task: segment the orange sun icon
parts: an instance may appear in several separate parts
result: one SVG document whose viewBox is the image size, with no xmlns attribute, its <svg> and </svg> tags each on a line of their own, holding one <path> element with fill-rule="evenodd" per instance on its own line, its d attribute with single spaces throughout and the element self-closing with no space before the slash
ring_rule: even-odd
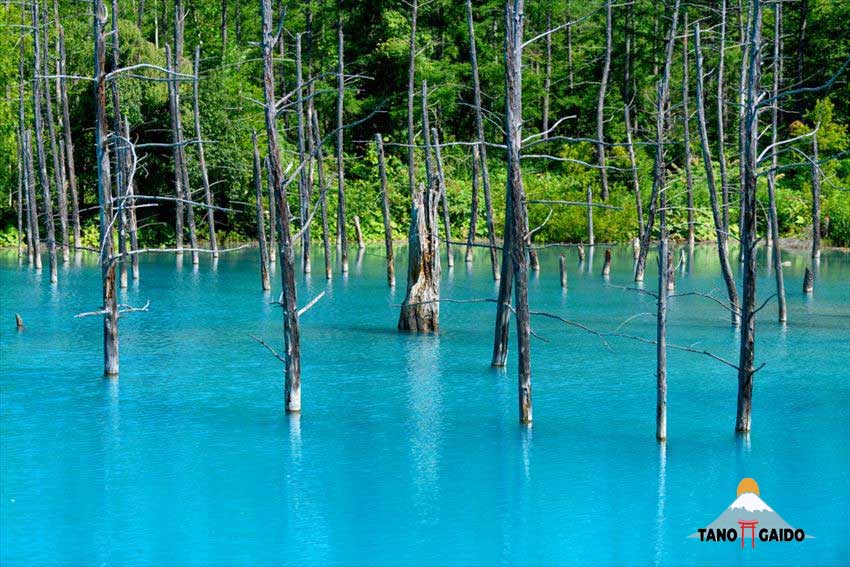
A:
<svg viewBox="0 0 850 567">
<path fill-rule="evenodd" d="M 760 494 L 758 485 L 756 481 L 752 478 L 743 478 L 740 482 L 737 488 L 737 497 L 744 493 L 752 493 L 758 495 Z"/>
</svg>

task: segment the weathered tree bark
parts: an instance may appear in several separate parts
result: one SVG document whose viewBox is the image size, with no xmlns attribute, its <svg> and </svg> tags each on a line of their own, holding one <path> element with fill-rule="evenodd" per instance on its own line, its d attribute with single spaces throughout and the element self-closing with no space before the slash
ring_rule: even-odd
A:
<svg viewBox="0 0 850 567">
<path fill-rule="evenodd" d="M 25 180 L 24 181 L 23 154 L 23 138 L 18 135 L 18 159 L 17 168 L 18 172 L 17 179 L 18 185 L 15 204 L 17 224 L 16 223 L 17 235 L 17 256 L 19 265 L 22 265 L 23 251 L 23 242 L 22 238 L 23 230 L 23 195 Z"/>
<path fill-rule="evenodd" d="M 447 256 L 447 263 L 449 268 L 453 268 L 454 264 L 454 260 L 451 242 L 451 226 L 447 198 L 447 186 L 445 178 L 441 152 L 440 139 L 436 128 L 432 128 L 433 143 L 436 159 L 437 175 L 436 177 L 440 194 L 443 221 Z"/>
<path fill-rule="evenodd" d="M 378 157 L 378 161 L 382 200 L 382 214 L 384 226 L 385 240 L 385 251 L 387 259 L 387 275 L 388 285 L 391 287 L 395 285 L 394 262 L 391 220 L 390 215 L 387 177 L 384 152 L 381 134 L 376 134 L 375 138 Z"/>
<path fill-rule="evenodd" d="M 411 32 L 409 44 L 409 63 L 408 74 L 407 107 L 408 176 L 409 192 L 412 199 L 414 198 L 416 193 L 414 139 L 414 108 L 415 84 L 416 29 L 418 8 L 418 0 L 412 0 L 411 9 Z"/>
<path fill-rule="evenodd" d="M 282 303 L 284 327 L 285 365 L 285 402 L 287 412 L 298 412 L 301 408 L 300 330 L 299 326 L 294 269 L 294 256 L 290 232 L 290 221 L 286 185 L 283 180 L 276 122 L 274 83 L 273 52 L 274 47 L 272 17 L 270 0 L 261 0 L 263 69 L 264 113 L 272 181 L 277 193 L 275 199 L 278 210 L 280 245 L 280 267 L 282 283 Z"/>
<path fill-rule="evenodd" d="M 115 264 L 113 257 L 114 244 L 111 232 L 113 217 L 110 164 L 107 139 L 106 83 L 105 62 L 106 51 L 105 42 L 107 15 L 103 0 L 94 0 L 94 98 L 96 114 L 95 129 L 95 140 L 100 239 L 100 258 L 102 281 L 102 294 L 104 315 L 103 330 L 104 375 L 109 376 L 118 375 L 119 368 L 118 305 L 117 306 Z"/>
<path fill-rule="evenodd" d="M 353 219 L 354 221 L 356 237 L 358 242 L 358 249 L 361 250 L 365 249 L 365 244 L 360 224 L 360 220 L 358 215 L 354 215 Z"/>
<path fill-rule="evenodd" d="M 691 150 L 690 127 L 689 94 L 688 17 L 687 7 L 684 12 L 684 32 L 682 36 L 683 51 L 682 56 L 683 65 L 682 70 L 682 102 L 683 124 L 684 165 L 686 176 L 687 208 L 688 236 L 688 247 L 694 247 L 695 233 L 694 208 L 693 181 L 691 163 L 692 159 Z"/>
<path fill-rule="evenodd" d="M 758 137 L 758 102 L 761 73 L 760 67 L 762 14 L 761 0 L 752 0 L 751 26 L 748 52 L 749 60 L 746 86 L 745 143 L 745 172 L 743 193 L 744 221 L 741 232 L 741 245 L 743 249 L 743 271 L 741 312 L 742 316 L 738 370 L 738 394 L 736 420 L 736 432 L 748 432 L 751 428 L 751 416 L 754 369 L 755 311 L 757 266 L 756 249 L 757 240 L 755 223 Z"/>
<path fill-rule="evenodd" d="M 659 253 L 657 316 L 656 359 L 657 396 L 656 413 L 656 438 L 660 441 L 666 441 L 667 435 L 667 378 L 666 341 L 668 278 L 670 273 L 668 269 L 668 240 L 666 222 L 666 192 L 662 190 L 660 195 L 661 205 L 659 214 L 660 218 Z"/>
<path fill-rule="evenodd" d="M 585 250 L 583 245 L 581 244 L 580 243 L 577 247 L 577 251 L 579 262 L 579 263 L 583 263 L 585 259 Z"/>
<path fill-rule="evenodd" d="M 724 233 L 722 216 L 719 204 L 715 177 L 710 152 L 705 113 L 703 78 L 703 59 L 701 47 L 700 25 L 696 23 L 694 31 L 694 44 L 696 68 L 696 98 L 698 127 L 705 171 L 715 229 L 719 260 L 722 274 L 726 287 L 730 310 L 732 314 L 732 324 L 737 325 L 739 321 L 739 306 L 737 289 L 731 268 L 726 247 L 728 242 Z"/>
<path fill-rule="evenodd" d="M 597 101 L 596 116 L 596 133 L 597 137 L 596 144 L 597 162 L 599 166 L 601 189 L 601 197 L 603 201 L 607 201 L 609 194 L 608 182 L 605 155 L 604 132 L 604 106 L 609 76 L 612 48 L 612 0 L 606 0 L 606 38 L 605 51 L 602 74 Z"/>
<path fill-rule="evenodd" d="M 341 19 L 338 23 L 338 57 L 337 80 L 337 101 L 336 112 L 337 124 L 336 141 L 337 163 L 338 195 L 337 230 L 338 243 L 341 248 L 342 262 L 342 271 L 345 275 L 348 271 L 348 245 L 346 229 L 346 212 L 344 182 L 344 165 L 343 142 L 344 131 L 343 126 L 344 78 L 344 39 Z M 414 1 L 414 13 L 416 9 Z"/>
<path fill-rule="evenodd" d="M 488 240 L 493 278 L 497 280 L 501 277 L 498 265 L 493 216 L 493 210 L 487 161 L 486 142 L 483 121 L 483 111 L 481 99 L 481 91 L 477 60 L 477 56 L 471 0 L 467 0 L 466 4 L 467 22 L 470 46 L 469 48 L 471 64 L 477 140 L 479 145 L 482 186 L 484 192 Z"/>
<path fill-rule="evenodd" d="M 567 276 L 565 256 L 562 252 L 559 256 L 560 281 L 562 289 L 567 287 Z"/>
<path fill-rule="evenodd" d="M 749 34 L 751 27 L 749 15 L 745 16 L 747 9 L 742 4 L 742 0 L 739 0 L 739 6 L 740 18 L 739 22 L 740 40 L 742 47 L 742 53 L 740 71 L 738 103 L 738 137 L 739 171 L 739 214 L 738 219 L 739 233 L 744 222 L 743 197 L 743 188 L 745 184 L 745 174 L 744 170 L 746 138 L 745 128 L 746 100 L 746 91 L 745 86 L 748 72 L 749 48 Z M 739 245 L 739 261 L 743 263 L 743 248 Z"/>
<path fill-rule="evenodd" d="M 70 116 L 67 90 L 65 45 L 64 40 L 64 29 L 60 24 L 59 29 L 59 52 L 60 77 L 59 81 L 62 112 L 62 118 L 66 166 L 66 177 L 70 193 L 71 207 L 71 220 L 73 228 L 74 243 L 76 247 L 81 247 L 81 229 L 79 213 L 79 200 L 77 188 L 74 155 L 74 147 L 72 139 Z"/>
<path fill-rule="evenodd" d="M 61 245 L 62 261 L 67 264 L 69 260 L 69 238 L 67 204 L 67 194 L 61 168 L 63 157 L 58 148 L 53 106 L 53 96 L 51 95 L 50 82 L 47 78 L 50 74 L 48 61 L 49 57 L 49 26 L 44 25 L 44 41 L 45 53 L 42 59 L 42 71 L 45 93 L 44 97 L 49 139 L 54 178 L 54 185 L 56 189 L 59 218 Z M 59 98 L 58 88 L 55 96 Z M 45 23 L 47 18 L 45 13 Z"/>
<path fill-rule="evenodd" d="M 27 207 L 26 222 L 26 247 L 29 267 L 33 266 L 34 262 L 32 216 L 29 211 L 30 205 L 30 187 L 33 182 L 27 165 L 29 148 L 28 135 L 26 124 L 24 93 L 25 76 L 24 72 L 25 46 L 24 38 L 20 37 L 19 44 L 18 83 L 18 114 L 19 166 L 18 225 L 18 233 L 21 234 L 23 207 Z M 21 29 L 24 30 L 25 18 L 25 11 L 21 10 Z M 19 252 L 19 261 L 21 256 Z"/>
<path fill-rule="evenodd" d="M 587 228 L 588 246 L 595 246 L 595 240 L 593 220 L 592 194 L 592 190 L 590 186 L 587 186 L 586 188 L 587 208 L 586 206 L 587 214 Z"/>
<path fill-rule="evenodd" d="M 814 281 L 814 277 L 813 273 L 808 266 L 805 269 L 803 284 L 803 292 L 807 294 L 813 293 Z"/>
<path fill-rule="evenodd" d="M 549 123 L 550 96 L 552 69 L 552 33 L 548 33 L 545 38 L 546 58 L 544 78 L 543 93 L 542 126 L 541 130 L 544 134 L 544 138 L 548 137 Z M 552 30 L 551 19 L 551 8 L 548 8 L 546 14 L 546 30 Z"/>
<path fill-rule="evenodd" d="M 276 243 L 280 228 L 276 218 L 276 189 L 272 183 L 271 164 L 267 155 L 263 160 L 263 166 L 266 172 L 266 175 L 269 206 L 269 251 L 268 255 L 270 271 L 271 272 L 276 264 L 276 260 L 274 256 L 276 249 L 279 253 L 279 248 Z"/>
<path fill-rule="evenodd" d="M 659 142 L 663 137 L 665 125 L 666 114 L 665 110 L 669 100 L 669 90 L 670 74 L 673 56 L 673 47 L 675 43 L 680 5 L 680 0 L 675 0 L 671 25 L 666 38 L 665 58 L 662 78 L 659 85 L 658 99 L 656 109 L 656 142 L 654 163 L 653 182 L 650 198 L 650 204 L 643 233 L 641 237 L 641 247 L 640 254 L 635 267 L 635 281 L 642 281 L 644 276 L 646 261 L 656 213 L 656 204 L 659 192 L 663 187 L 665 176 L 665 147 Z"/>
<path fill-rule="evenodd" d="M 632 174 L 632 179 L 636 205 L 636 211 L 638 223 L 638 234 L 642 235 L 644 231 L 644 226 L 643 209 L 640 188 L 638 167 L 635 155 L 630 115 L 630 107 L 627 103 L 624 108 L 625 126 L 626 132 L 627 146 Z"/>
<path fill-rule="evenodd" d="M 324 169 L 324 158 L 320 142 L 321 138 L 317 114 L 314 109 L 311 114 L 311 118 L 313 123 L 313 132 L 316 155 L 316 160 L 318 180 L 321 204 L 322 229 L 323 251 L 324 249 L 326 280 L 332 279 L 332 270 L 330 241 L 328 220 L 327 199 L 327 193 L 328 187 L 325 182 Z"/>
<path fill-rule="evenodd" d="M 135 251 L 139 250 L 138 237 L 138 229 L 134 195 L 135 195 L 135 184 L 128 178 L 127 189 L 127 202 L 129 226 L 130 248 Z M 140 279 L 139 262 L 139 254 L 133 254 L 131 259 L 132 279 L 137 281 Z M 130 140 L 130 133 L 129 120 L 124 116 L 124 138 Z"/>
<path fill-rule="evenodd" d="M 126 289 L 128 285 L 128 278 L 126 258 L 126 220 L 125 201 L 126 181 L 128 176 L 127 157 L 124 142 L 117 138 L 123 131 L 123 121 L 121 115 L 120 91 L 117 79 L 113 79 L 110 83 L 110 88 L 112 99 L 112 128 L 116 137 L 113 140 L 113 144 L 115 159 L 115 188 L 118 241 L 118 253 L 119 285 L 121 289 Z M 120 53 L 118 19 L 118 0 L 111 0 L 111 66 L 113 70 L 118 69 L 120 65 Z"/>
<path fill-rule="evenodd" d="M 807 46 L 807 37 L 806 33 L 807 29 L 809 12 L 809 4 L 808 0 L 801 0 L 799 4 L 799 24 L 797 38 L 796 61 L 796 76 L 795 85 L 799 86 L 803 86 L 804 79 L 803 72 L 803 64 L 804 56 Z M 802 115 L 804 96 L 797 96 L 796 105 L 798 114 Z"/>
<path fill-rule="evenodd" d="M 205 159 L 204 145 L 202 139 L 200 120 L 199 86 L 200 46 L 196 46 L 194 61 L 193 106 L 194 129 L 198 152 L 198 163 L 201 175 L 207 209 L 207 218 L 209 230 L 210 248 L 214 259 L 219 257 L 215 228 L 215 222 L 212 196 Z M 223 14 L 223 40 L 226 41 L 226 20 Z M 223 0 L 223 9 L 226 9 L 226 0 Z M 273 224 L 270 231 L 274 233 Z"/>
<path fill-rule="evenodd" d="M 265 231 L 265 213 L 263 203 L 263 194 L 262 171 L 256 133 L 252 133 L 253 153 L 253 177 L 255 192 L 255 200 L 256 216 L 261 278 L 262 289 L 266 291 L 271 289 L 269 274 L 269 256 L 267 248 L 267 243 Z M 274 232 L 275 228 L 272 224 L 269 231 Z"/>
<path fill-rule="evenodd" d="M 310 228 L 308 220 L 310 213 L 309 178 L 309 167 L 306 166 L 300 170 L 299 179 L 300 222 L 303 228 L 301 243 L 302 247 L 302 261 L 304 273 L 311 273 L 310 242 Z M 301 34 L 296 34 L 296 97 L 298 148 L 300 164 L 307 162 L 306 147 L 305 120 L 303 96 L 302 49 Z M 340 181 L 340 199 L 344 202 L 342 186 L 342 181 Z M 342 164 L 341 160 L 337 163 Z"/>
<path fill-rule="evenodd" d="M 183 254 L 184 223 L 184 214 L 181 155 L 178 135 L 177 118 L 179 110 L 176 104 L 177 100 L 175 95 L 176 85 L 176 80 L 170 75 L 168 84 L 169 110 L 171 117 L 172 141 L 172 154 L 174 162 L 174 181 L 176 202 L 175 203 L 175 247 L 179 256 Z M 171 74 L 177 71 L 170 45 L 166 44 L 165 48 L 167 65 Z"/>
<path fill-rule="evenodd" d="M 610 273 L 612 257 L 611 249 L 608 247 L 606 247 L 604 255 L 604 262 L 602 272 L 602 276 L 606 278 L 610 276 Z"/>
<path fill-rule="evenodd" d="M 38 225 L 38 212 L 36 198 L 36 180 L 34 164 L 34 154 L 31 130 L 25 130 L 25 137 L 24 149 L 25 161 L 25 166 L 27 173 L 27 185 L 28 233 L 28 241 L 30 253 L 32 257 L 30 264 L 34 266 L 36 270 L 42 270 L 42 265 L 39 226 Z"/>
<path fill-rule="evenodd" d="M 721 191 L 722 199 L 723 237 L 728 240 L 729 224 L 729 192 L 727 166 L 727 162 L 725 154 L 725 98 L 724 89 L 725 53 L 727 21 L 727 0 L 721 0 L 721 25 L 719 33 L 719 60 L 717 72 L 717 124 L 718 146 L 718 158 L 720 173 Z"/>
<path fill-rule="evenodd" d="M 44 94 L 42 90 L 45 82 L 37 76 L 43 74 L 41 45 L 42 41 L 39 4 L 38 0 L 34 0 L 32 7 L 32 15 L 35 77 L 32 83 L 33 97 L 33 109 L 35 133 L 35 140 L 39 180 L 42 190 L 49 260 L 50 276 L 50 283 L 58 282 L 55 230 L 50 183 L 47 172 L 47 159 L 43 141 L 43 103 Z"/>
<path fill-rule="evenodd" d="M 818 138 L 818 134 L 815 130 L 812 137 L 812 251 L 811 255 L 815 262 L 819 261 L 821 253 L 820 246 L 821 234 L 820 211 L 821 200 L 820 195 L 821 189 L 820 172 L 818 164 L 819 157 Z"/>
<path fill-rule="evenodd" d="M 675 275 L 674 252 L 674 246 L 668 245 L 667 263 L 666 264 L 668 272 L 667 283 L 667 289 L 671 292 L 675 290 Z"/>
<path fill-rule="evenodd" d="M 776 198 L 776 182 L 775 171 L 778 165 L 778 158 L 776 145 L 778 140 L 778 119 L 779 103 L 777 99 L 771 106 L 771 169 L 768 173 L 769 231 L 773 242 L 772 253 L 777 294 L 778 318 L 780 323 L 787 322 L 787 310 L 784 283 L 781 249 L 779 237 Z M 782 69 L 781 56 L 781 34 L 782 6 L 780 2 L 774 5 L 773 78 L 773 96 L 777 96 L 779 92 Z"/>
<path fill-rule="evenodd" d="M 475 235 L 477 230 L 478 202 L 479 152 L 477 146 L 472 146 L 472 190 L 471 199 L 470 222 L 465 259 L 466 263 L 471 263 L 473 258 L 473 247 L 475 243 Z"/>
<path fill-rule="evenodd" d="M 510 260 L 515 282 L 515 304 L 518 350 L 518 393 L 519 419 L 522 424 L 532 423 L 532 387 L 530 341 L 530 316 L 528 302 L 528 267 L 527 262 L 528 222 L 526 203 L 520 164 L 520 154 L 522 138 L 522 67 L 524 0 L 506 0 L 505 9 L 505 67 L 506 93 L 505 116 L 508 173 L 506 191 L 510 197 L 506 198 L 506 217 L 511 217 Z"/>
</svg>

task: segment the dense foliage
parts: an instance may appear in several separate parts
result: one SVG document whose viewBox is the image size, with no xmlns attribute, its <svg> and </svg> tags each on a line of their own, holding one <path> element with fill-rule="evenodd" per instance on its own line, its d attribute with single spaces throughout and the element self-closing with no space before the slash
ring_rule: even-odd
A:
<svg viewBox="0 0 850 567">
<path fill-rule="evenodd" d="M 315 79 L 316 107 L 323 133 L 334 129 L 336 96 L 337 22 L 344 26 L 346 63 L 345 122 L 370 118 L 345 131 L 346 196 L 350 216 L 359 215 L 367 238 L 376 239 L 383 233 L 374 133 L 381 133 L 387 145 L 391 210 L 396 238 L 405 236 L 409 214 L 406 166 L 406 97 L 411 4 L 402 0 L 284 2 L 283 48 L 277 62 L 278 94 L 294 87 L 294 34 L 303 34 L 306 73 Z M 259 2 L 187 0 L 184 72 L 191 73 L 191 55 L 198 44 L 202 49 L 201 120 L 215 202 L 237 211 L 216 214 L 223 237 L 238 241 L 254 235 L 251 175 L 251 132 L 262 130 Z M 549 124 L 567 116 L 554 133 L 579 138 L 595 137 L 597 100 L 604 48 L 605 14 L 602 0 L 528 1 L 525 36 L 530 39 L 551 26 L 571 20 L 576 24 L 553 34 Z M 416 81 L 428 80 L 433 119 L 445 143 L 474 140 L 474 118 L 465 3 L 455 0 L 432 0 L 421 7 L 417 24 Z M 652 140 L 656 84 L 667 22 L 657 1 L 638 0 L 627 4 L 615 3 L 611 73 L 605 104 L 605 137 L 617 143 L 625 140 L 623 105 L 632 100 L 636 110 L 638 142 Z M 822 214 L 829 219 L 827 238 L 833 245 L 850 246 L 850 162 L 845 153 L 850 145 L 847 72 L 827 92 L 809 93 L 783 100 L 779 137 L 788 138 L 818 128 L 824 174 Z M 850 3 L 831 0 L 806 0 L 786 5 L 783 24 L 783 87 L 814 86 L 828 80 L 850 53 Z M 0 83 L 7 86 L 0 107 L 0 227 L 5 226 L 0 244 L 13 244 L 18 173 L 18 60 L 21 41 L 25 52 L 24 111 L 31 122 L 33 66 L 30 12 L 21 13 L 19 2 L 0 7 Z M 93 122 L 92 71 L 91 4 L 61 0 L 56 9 L 67 39 L 67 74 L 81 78 L 68 81 L 78 179 L 85 225 L 93 225 L 95 197 Z M 474 1 L 476 36 L 489 142 L 501 143 L 501 117 L 504 102 L 503 4 L 495 0 Z M 164 63 L 164 45 L 173 41 L 173 3 L 157 0 L 119 1 L 121 64 Z M 584 200 L 587 186 L 598 196 L 599 171 L 576 163 L 528 157 L 523 163 L 529 199 Z M 138 143 L 170 142 L 170 122 L 165 83 L 121 78 L 122 107 Z M 597 241 L 623 241 L 636 235 L 637 223 L 628 157 L 623 147 L 611 147 L 609 152 L 611 203 L 622 210 L 597 210 L 594 221 Z M 729 3 L 726 62 L 726 151 L 733 196 L 737 191 L 737 88 L 741 57 L 741 1 Z M 805 236 L 810 229 L 811 169 L 804 161 L 778 176 L 778 216 L 781 234 Z M 471 155 L 467 144 L 444 148 L 450 216 L 457 234 L 466 234 L 471 196 Z M 546 40 L 531 41 L 524 52 L 523 98 L 526 137 L 541 131 L 546 70 Z M 686 4 L 691 23 L 699 19 L 704 30 L 709 117 L 716 116 L 716 73 L 719 39 L 717 2 Z M 137 189 L 144 194 L 173 195 L 173 162 L 169 148 L 145 149 Z M 542 241 L 578 241 L 586 237 L 586 210 L 559 207 L 535 238 Z M 673 236 L 687 233 L 682 146 L 672 143 L 669 151 Z M 698 239 L 712 239 L 713 232 L 696 129 L 691 127 Z M 143 244 L 167 244 L 173 241 L 173 207 L 140 208 Z M 535 146 L 533 153 L 594 163 L 594 148 L 589 142 L 552 142 Z M 503 222 L 505 168 L 501 151 L 495 148 L 489 154 L 498 232 Z M 681 140 L 682 42 L 677 43 L 673 68 L 673 111 L 677 117 L 671 140 Z M 296 158 L 294 106 L 280 120 L 286 164 Z M 651 146 L 637 146 L 638 168 L 646 200 L 652 173 Z M 49 68 L 55 68 L 57 28 L 52 5 L 47 11 Z M 190 177 L 196 195 L 201 182 L 194 148 L 188 148 Z M 184 122 L 191 133 L 191 85 L 182 85 Z M 542 224 L 549 213 L 547 206 L 530 206 L 531 226 Z M 773 41 L 772 8 L 765 9 L 764 33 L 766 45 Z M 336 166 L 330 141 L 325 152 L 327 178 L 331 179 Z M 802 162 L 797 150 L 780 154 L 782 164 Z M 771 61 L 766 60 L 763 82 L 767 89 L 772 79 Z M 808 155 L 811 141 L 804 138 L 793 147 Z M 717 144 L 716 119 L 709 118 L 709 135 Z M 336 212 L 336 189 L 329 191 L 329 211 Z M 226 7 L 227 44 L 219 27 Z"/>
</svg>

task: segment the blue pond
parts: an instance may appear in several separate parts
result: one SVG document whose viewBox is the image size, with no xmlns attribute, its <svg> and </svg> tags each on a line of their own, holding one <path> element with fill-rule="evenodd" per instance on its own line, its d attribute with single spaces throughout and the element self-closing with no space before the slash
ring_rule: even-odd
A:
<svg viewBox="0 0 850 567">
<path fill-rule="evenodd" d="M 599 337 L 551 319 L 534 317 L 533 364 L 534 425 L 529 430 L 518 425 L 515 355 L 504 370 L 490 369 L 493 303 L 443 303 L 439 336 L 416 336 L 397 333 L 398 304 L 403 300 L 406 250 L 397 250 L 399 287 L 387 288 L 381 247 L 371 247 L 351 263 L 351 274 L 325 282 L 319 248 L 314 252 L 314 275 L 299 278 L 299 301 L 328 292 L 302 319 L 303 411 L 301 416 L 284 415 L 282 365 L 250 335 L 281 345 L 278 271 L 271 295 L 260 291 L 256 249 L 224 254 L 215 266 L 205 257 L 198 268 L 165 255 L 143 258 L 140 284 L 123 293 L 121 303 L 150 306 L 149 312 L 127 314 L 121 321 L 121 376 L 113 381 L 102 378 L 100 319 L 73 316 L 99 307 L 99 270 L 90 255 L 61 269 L 59 287 L 50 287 L 47 276 L 19 266 L 13 252 L 0 253 L 0 554 L 1 564 L 379 564 L 849 564 L 850 548 L 850 254 L 824 252 L 811 297 L 800 292 L 808 254 L 786 251 L 789 324 L 777 325 L 775 302 L 759 312 L 756 359 L 767 364 L 756 376 L 752 434 L 747 440 L 734 436 L 736 371 L 706 356 L 673 350 L 669 355 L 669 443 L 661 447 L 654 439 L 655 401 L 654 346 L 626 339 Z M 574 249 L 566 249 L 569 289 L 559 287 L 557 248 L 540 252 L 541 269 L 530 281 L 531 308 L 553 312 L 596 329 L 611 331 L 632 315 L 654 311 L 653 298 L 616 286 L 631 286 L 631 250 L 615 248 L 610 283 L 600 277 L 603 249 L 579 266 Z M 742 477 L 756 478 L 764 500 L 790 524 L 815 537 L 800 543 L 703 543 L 686 537 L 712 521 L 734 500 Z M 700 346 L 735 362 L 738 336 L 721 307 L 703 297 L 687 296 L 672 299 L 669 334 L 671 343 Z M 444 267 L 442 297 L 466 299 L 496 296 L 485 252 L 479 249 L 470 268 L 459 254 L 453 272 Z M 710 291 L 723 298 L 715 249 L 697 246 L 686 269 L 677 273 L 677 292 Z M 628 322 L 623 332 L 654 339 L 654 318 L 649 314 Z M 761 251 L 759 301 L 773 293 L 773 278 Z M 13 313 L 22 313 L 27 329 L 16 333 Z M 646 286 L 653 289 L 655 266 L 651 259 Z"/>
</svg>

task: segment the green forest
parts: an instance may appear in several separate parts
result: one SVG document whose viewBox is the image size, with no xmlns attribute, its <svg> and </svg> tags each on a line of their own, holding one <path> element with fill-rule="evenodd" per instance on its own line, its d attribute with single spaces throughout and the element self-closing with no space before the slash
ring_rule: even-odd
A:
<svg viewBox="0 0 850 567">
<path fill-rule="evenodd" d="M 413 3 L 399 0 L 278 2 L 272 3 L 278 35 L 274 58 L 282 164 L 295 170 L 299 161 L 298 102 L 308 102 L 320 134 L 328 136 L 322 151 L 329 223 L 336 231 L 340 194 L 344 189 L 347 239 L 356 239 L 353 217 L 358 216 L 365 240 L 381 240 L 384 232 L 376 134 L 383 136 L 392 237 L 406 239 L 411 209 L 408 182 L 408 85 L 412 36 L 415 40 L 413 124 L 418 178 L 424 178 L 421 92 L 426 82 L 429 120 L 438 134 L 448 214 L 454 239 L 467 239 L 473 195 L 473 147 L 477 138 L 468 10 L 472 16 L 496 238 L 501 238 L 505 220 L 505 22 L 502 2 L 432 0 L 418 5 L 413 36 Z M 612 4 L 609 27 L 604 0 L 530 1 L 525 6 L 522 87 L 523 178 L 529 203 L 528 218 L 536 242 L 580 242 L 588 240 L 587 207 L 548 207 L 531 201 L 597 201 L 613 208 L 596 208 L 593 221 L 596 242 L 628 242 L 639 234 L 638 214 L 647 211 L 653 177 L 659 75 L 665 65 L 665 36 L 670 24 L 672 4 L 643 0 Z M 106 5 L 110 24 L 117 13 L 117 32 L 107 36 L 106 68 L 140 66 L 137 71 L 119 74 L 120 111 L 139 150 L 134 190 L 141 196 L 175 195 L 175 167 L 168 83 L 154 67 L 167 68 L 166 51 L 180 45 L 178 92 L 191 201 L 203 201 L 203 173 L 198 163 L 202 142 L 220 244 L 256 239 L 251 133 L 257 132 L 265 154 L 261 2 L 122 0 Z M 773 3 L 764 6 L 761 86 L 768 95 L 775 88 L 802 91 L 779 101 L 775 137 L 787 141 L 776 154 L 776 211 L 779 235 L 804 240 L 812 233 L 812 132 L 817 131 L 821 229 L 827 245 L 850 246 L 849 73 L 839 71 L 850 52 L 850 4 L 836 0 L 783 2 L 780 23 Z M 53 106 L 43 126 L 51 195 L 57 196 L 56 178 L 68 191 L 67 155 L 56 156 L 64 129 L 69 127 L 83 246 L 93 247 L 98 240 L 97 187 L 94 117 L 92 3 L 56 0 L 35 5 L 7 2 L 0 8 L 0 83 L 6 86 L 0 109 L 0 244 L 14 246 L 18 239 L 17 203 L 23 170 L 21 132 L 34 126 L 34 81 L 40 81 L 43 100 Z M 665 166 L 669 232 L 674 239 L 688 239 L 690 197 L 696 241 L 715 239 L 696 113 L 693 30 L 696 23 L 702 30 L 704 97 L 707 133 L 718 183 L 728 195 L 729 232 L 736 235 L 738 214 L 742 67 L 747 43 L 749 2 L 719 1 L 682 3 L 672 55 Z M 140 246 L 175 245 L 175 202 L 164 201 L 137 210 Z M 342 104 L 343 189 L 338 187 L 336 137 L 340 60 L 344 69 Z M 193 58 L 199 48 L 198 87 L 201 141 L 193 129 Z M 761 233 L 767 225 L 767 177 L 759 177 L 757 222 Z M 770 112 L 764 112 L 759 127 L 763 146 L 772 138 Z M 206 209 L 196 208 L 198 238 L 206 241 Z M 41 70 L 35 68 L 34 21 L 40 34 Z M 296 43 L 301 43 L 302 90 L 297 85 Z M 487 237 L 482 201 L 475 236 Z M 68 124 L 63 124 L 61 90 L 67 90 Z M 309 174 L 314 194 L 321 194 L 315 165 Z M 635 204 L 635 183 L 640 185 L 643 212 Z M 312 240 L 321 237 L 318 215 L 313 221 Z M 175 18 L 182 18 L 183 37 L 175 37 Z M 290 205 L 297 211 L 298 192 L 289 191 Z M 682 140 L 686 123 L 690 131 L 689 149 Z M 117 61 L 110 49 L 118 37 Z M 66 55 L 59 54 L 60 32 Z"/>
</svg>

